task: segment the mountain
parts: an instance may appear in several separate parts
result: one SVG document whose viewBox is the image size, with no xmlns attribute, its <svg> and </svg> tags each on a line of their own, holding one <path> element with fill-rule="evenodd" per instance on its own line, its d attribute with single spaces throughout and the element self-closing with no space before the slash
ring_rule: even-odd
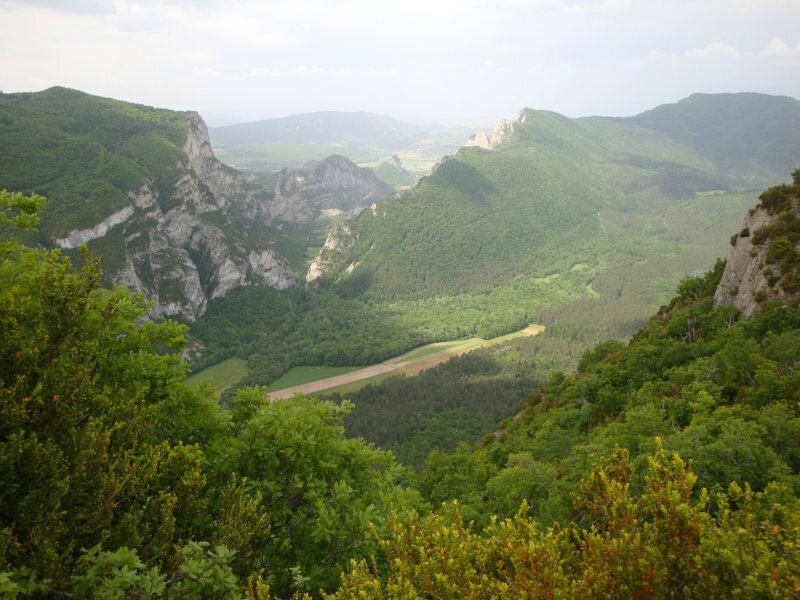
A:
<svg viewBox="0 0 800 600">
<path fill-rule="evenodd" d="M 210 129 L 211 140 L 222 160 L 231 165 L 251 173 L 260 173 L 278 170 L 283 167 L 301 167 L 304 163 L 333 154 L 340 154 L 364 166 L 379 168 L 394 153 L 399 153 L 407 168 L 417 174 L 423 174 L 442 155 L 453 152 L 472 131 L 466 127 L 431 125 L 422 126 L 405 123 L 389 117 L 366 112 L 347 112 L 327 111 L 293 115 L 288 117 L 220 127 Z M 397 174 L 390 172 L 390 183 L 394 183 Z M 401 178 L 401 183 L 407 183 L 407 179 Z"/>
<path fill-rule="evenodd" d="M 740 229 L 740 215 L 749 207 L 758 188 L 787 176 L 754 160 L 730 166 L 706 151 L 629 120 L 601 117 L 571 119 L 553 112 L 524 109 L 515 121 L 503 121 L 489 134 L 441 161 L 417 185 L 335 225 L 305 275 L 313 284 L 276 311 L 262 307 L 281 307 L 256 291 L 220 300 L 193 331 L 205 345 L 207 361 L 196 363 L 198 369 L 234 355 L 247 360 L 247 383 L 269 384 L 291 367 L 305 365 L 359 366 L 385 360 L 423 344 L 477 336 L 487 339 L 522 329 L 532 322 L 546 326 L 542 335 L 514 342 L 514 354 L 543 381 L 551 368 L 571 369 L 583 351 L 605 338 L 625 339 L 639 329 L 685 275 L 701 272 L 727 253 L 730 231 Z M 726 111 L 731 129 L 740 131 L 745 115 L 752 124 L 747 131 L 781 129 L 770 112 Z M 737 95 L 720 95 L 718 103 L 738 105 Z M 800 130 L 788 129 L 787 153 Z M 679 111 L 689 121 L 696 120 L 690 106 Z M 756 149 L 757 136 L 743 139 Z M 236 325 L 243 318 L 259 327 Z M 778 97 L 778 105 L 796 106 Z"/>
<path fill-rule="evenodd" d="M 370 172 L 337 157 L 311 166 L 308 186 L 298 174 L 290 194 L 285 187 L 271 190 L 248 184 L 244 175 L 215 159 L 206 127 L 198 113 L 168 111 L 94 96 L 64 88 L 52 88 L 39 93 L 0 94 L 0 187 L 45 195 L 49 202 L 43 214 L 37 243 L 59 246 L 69 252 L 85 243 L 100 257 L 108 280 L 144 293 L 155 304 L 151 314 L 157 317 L 176 316 L 190 321 L 204 313 L 209 300 L 222 297 L 234 288 L 255 283 L 281 289 L 295 284 L 295 271 L 305 270 L 305 242 L 297 252 L 294 231 L 283 230 L 283 221 L 304 222 L 318 216 L 320 212 L 363 203 L 389 193 Z"/>
<path fill-rule="evenodd" d="M 384 199 L 392 193 L 392 188 L 378 179 L 370 169 L 359 167 L 346 158 L 338 155 L 333 155 L 319 161 L 310 161 L 298 169 L 286 168 L 279 173 L 273 191 L 275 198 L 275 209 L 282 219 L 289 221 L 306 222 L 318 217 L 323 213 L 331 215 L 354 211 L 359 212 L 374 202 Z"/>
<path fill-rule="evenodd" d="M 402 122 L 387 116 L 366 112 L 321 111 L 301 114 L 285 117 L 211 128 L 210 133 L 214 145 L 261 144 L 369 144 L 395 146 L 407 144 L 431 129 Z"/>
<path fill-rule="evenodd" d="M 744 185 L 760 186 L 779 179 L 796 167 L 800 153 L 800 140 L 796 132 L 800 129 L 800 101 L 790 97 L 750 93 L 730 94 L 694 94 L 674 104 L 663 105 L 630 118 L 617 120 L 659 132 L 675 142 L 690 147 L 700 155 L 712 161 L 716 171 Z"/>
<path fill-rule="evenodd" d="M 800 128 L 785 126 L 786 120 L 800 119 L 800 102 L 786 98 L 757 97 L 748 94 L 688 99 L 674 106 L 654 109 L 655 115 L 669 115 L 677 123 L 669 127 L 649 113 L 625 120 L 598 117 L 571 119 L 548 111 L 523 110 L 518 120 L 501 126 L 502 136 L 493 135 L 491 152 L 478 147 L 465 147 L 402 197 L 383 204 L 376 214 L 363 213 L 348 226 L 356 241 L 334 262 L 328 248 L 325 262 L 331 265 L 331 278 L 373 298 L 419 298 L 491 287 L 519 276 L 544 277 L 583 262 L 598 266 L 597 249 L 619 257 L 624 241 L 640 240 L 673 254 L 698 242 L 684 235 L 695 226 L 697 215 L 713 217 L 706 212 L 724 210 L 722 198 L 730 199 L 767 178 L 772 181 L 786 174 L 785 164 L 800 161 Z M 680 132 L 705 119 L 710 105 L 715 107 L 716 121 L 705 128 L 726 132 L 701 144 L 688 142 Z M 763 152 L 760 148 L 779 129 L 778 151 Z M 741 148 L 750 148 L 756 160 L 740 160 Z M 723 224 L 711 221 L 712 230 Z"/>
</svg>

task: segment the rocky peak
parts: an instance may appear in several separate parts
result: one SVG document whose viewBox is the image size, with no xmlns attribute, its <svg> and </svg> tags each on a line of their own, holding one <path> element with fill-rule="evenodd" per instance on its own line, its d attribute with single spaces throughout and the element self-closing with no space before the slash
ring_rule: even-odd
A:
<svg viewBox="0 0 800 600">
<path fill-rule="evenodd" d="M 781 301 L 787 304 L 797 304 L 800 299 L 800 168 L 793 173 L 795 180 L 794 185 L 776 186 L 765 191 L 761 196 L 761 203 L 749 212 L 744 221 L 741 230 L 731 238 L 732 246 L 726 267 L 714 297 L 714 305 L 732 305 L 739 309 L 748 319 L 763 302 Z"/>
<path fill-rule="evenodd" d="M 497 123 L 494 128 L 491 137 L 491 147 L 493 150 L 513 136 L 514 131 L 515 122 L 507 119 L 504 119 Z"/>
<path fill-rule="evenodd" d="M 306 281 L 310 283 L 316 280 L 326 273 L 341 253 L 352 247 L 355 243 L 355 237 L 352 233 L 351 224 L 346 221 L 337 224 L 331 229 L 323 246 L 309 267 L 306 276 Z"/>
<path fill-rule="evenodd" d="M 295 281 L 288 264 L 270 248 L 260 244 L 246 245 L 235 236 L 228 235 L 226 228 L 241 229 L 248 218 L 262 223 L 268 219 L 268 207 L 261 196 L 247 186 L 243 175 L 218 161 L 211 148 L 206 125 L 197 113 L 189 111 L 186 115 L 187 136 L 178 166 L 182 174 L 170 190 L 160 190 L 150 181 L 144 180 L 140 188 L 128 192 L 128 205 L 112 213 L 93 226 L 70 231 L 54 242 L 63 248 L 72 248 L 104 237 L 113 231 L 119 236 L 124 258 L 121 266 L 106 273 L 112 281 L 141 292 L 154 303 L 150 315 L 157 318 L 176 317 L 191 321 L 203 314 L 209 300 L 223 296 L 231 289 L 256 283 L 283 289 Z M 206 213 L 215 213 L 214 219 L 204 218 Z"/>
<path fill-rule="evenodd" d="M 389 166 L 402 173 L 408 174 L 407 170 L 403 167 L 400 158 L 396 154 L 392 154 L 386 161 Z"/>
<path fill-rule="evenodd" d="M 493 129 L 491 136 L 487 135 L 486 131 L 480 131 L 468 138 L 463 147 L 476 147 L 488 150 L 493 150 L 512 136 L 514 132 L 515 122 L 507 119 L 504 119 L 497 123 Z M 523 110 L 520 114 L 520 123 L 524 118 L 525 114 Z"/>
<path fill-rule="evenodd" d="M 359 167 L 343 156 L 333 155 L 319 161 L 310 161 L 300 169 L 283 169 L 279 174 L 273 191 L 275 196 L 271 213 L 273 219 L 278 219 L 294 222 L 304 222 L 314 219 L 325 211 L 359 212 L 373 202 L 384 198 L 391 193 L 391 188 L 379 180 L 370 169 Z"/>
<path fill-rule="evenodd" d="M 488 136 L 483 130 L 477 133 L 470 136 L 464 145 L 464 147 L 476 147 L 488 150 L 491 149 L 491 142 Z"/>
</svg>

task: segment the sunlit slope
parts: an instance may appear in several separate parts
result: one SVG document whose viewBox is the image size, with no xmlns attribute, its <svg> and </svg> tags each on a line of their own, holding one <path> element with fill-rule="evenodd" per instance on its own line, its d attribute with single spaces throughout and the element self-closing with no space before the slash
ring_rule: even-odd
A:
<svg viewBox="0 0 800 600">
<path fill-rule="evenodd" d="M 728 186 L 723 178 L 713 173 L 713 165 L 690 148 L 674 143 L 655 131 L 602 118 L 573 120 L 550 112 L 525 110 L 515 127 L 515 136 L 490 152 L 474 148 L 461 150 L 455 160 L 446 163 L 414 189 L 398 199 L 385 202 L 375 211 L 362 214 L 352 227 L 357 242 L 339 258 L 331 278 L 348 293 L 376 299 L 418 298 L 454 294 L 493 287 L 516 276 L 545 277 L 584 262 L 598 269 L 605 260 L 615 261 L 630 254 L 625 245 L 634 241 L 648 252 L 659 253 L 673 241 L 655 231 L 665 210 L 683 198 L 695 199 L 696 193 Z"/>
<path fill-rule="evenodd" d="M 786 96 L 773 96 L 755 93 L 737 93 L 733 94 L 694 94 L 676 103 L 663 105 L 630 118 L 620 119 L 619 122 L 635 124 L 661 133 L 676 142 L 690 147 L 713 163 L 715 171 L 743 185 L 759 186 L 784 179 L 786 174 L 797 166 L 800 156 L 800 101 Z"/>
<path fill-rule="evenodd" d="M 187 113 L 158 109 L 90 95 L 76 90 L 54 87 L 40 93 L 0 94 L 0 187 L 25 192 L 36 192 L 48 196 L 48 205 L 42 215 L 42 237 L 54 238 L 72 229 L 92 226 L 116 210 L 129 205 L 127 192 L 140 188 L 145 181 L 152 182 L 155 188 L 166 195 L 184 173 L 179 164 L 185 157 L 182 147 L 187 139 Z"/>
</svg>

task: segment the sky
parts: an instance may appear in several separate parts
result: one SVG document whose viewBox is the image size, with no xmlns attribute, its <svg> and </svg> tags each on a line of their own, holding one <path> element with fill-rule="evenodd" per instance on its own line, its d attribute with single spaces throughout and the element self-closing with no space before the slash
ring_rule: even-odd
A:
<svg viewBox="0 0 800 600">
<path fill-rule="evenodd" d="M 59 85 L 114 98 L 177 110 L 198 110 L 211 125 L 262 119 L 318 110 L 367 110 L 415 123 L 487 125 L 503 118 L 514 118 L 522 107 L 553 110 L 572 117 L 591 115 L 628 116 L 696 93 L 751 91 L 800 97 L 800 0 L 307 0 L 0 0 L 0 88 L 3 92 L 36 91 Z"/>
</svg>

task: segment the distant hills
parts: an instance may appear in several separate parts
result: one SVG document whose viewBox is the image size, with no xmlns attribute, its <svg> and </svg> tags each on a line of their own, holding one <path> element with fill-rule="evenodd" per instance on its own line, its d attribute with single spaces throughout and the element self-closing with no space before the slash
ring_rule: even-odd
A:
<svg viewBox="0 0 800 600">
<path fill-rule="evenodd" d="M 713 162 L 718 172 L 737 182 L 765 184 L 772 180 L 785 178 L 787 173 L 797 167 L 800 150 L 800 101 L 790 97 L 750 93 L 731 94 L 694 94 L 676 103 L 663 105 L 629 118 L 616 120 L 623 123 L 630 123 L 658 132 L 673 141 L 691 148 Z"/>
<path fill-rule="evenodd" d="M 332 154 L 341 154 L 352 160 L 371 167 L 377 167 L 393 154 L 400 153 L 404 164 L 419 173 L 426 172 L 439 157 L 455 151 L 473 131 L 465 127 L 436 125 L 414 125 L 386 116 L 365 112 L 321 111 L 220 127 L 209 128 L 211 139 L 221 158 L 236 167 L 258 173 L 284 167 L 300 167 L 303 163 Z"/>
<path fill-rule="evenodd" d="M 321 111 L 219 127 L 212 127 L 209 131 L 213 143 L 223 145 L 248 144 L 370 144 L 391 146 L 406 145 L 428 132 L 439 128 L 439 125 L 429 128 L 405 123 L 390 117 L 364 112 Z"/>
</svg>

